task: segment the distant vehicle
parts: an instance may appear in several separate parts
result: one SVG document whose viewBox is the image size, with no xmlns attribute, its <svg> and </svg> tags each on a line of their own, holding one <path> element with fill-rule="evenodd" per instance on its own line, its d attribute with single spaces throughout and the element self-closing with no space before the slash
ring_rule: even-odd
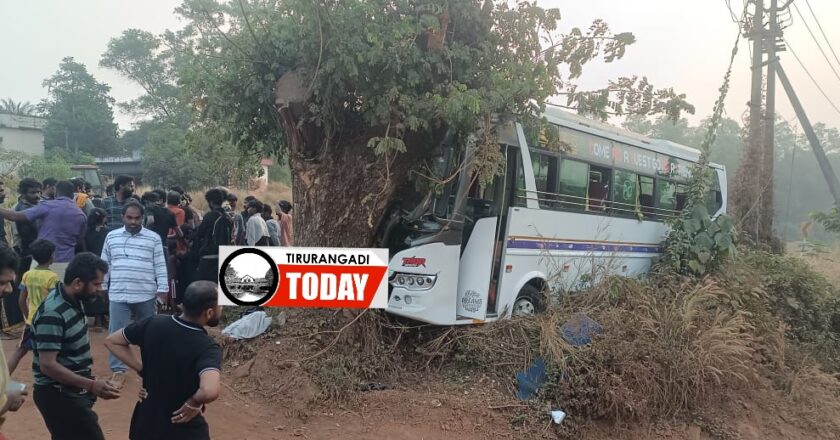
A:
<svg viewBox="0 0 840 440">
<path fill-rule="evenodd" d="M 95 165 L 73 165 L 70 167 L 74 177 L 75 176 L 82 177 L 85 181 L 90 183 L 92 187 L 92 191 L 96 194 L 102 195 L 104 198 L 104 183 L 99 171 L 99 167 Z"/>
</svg>

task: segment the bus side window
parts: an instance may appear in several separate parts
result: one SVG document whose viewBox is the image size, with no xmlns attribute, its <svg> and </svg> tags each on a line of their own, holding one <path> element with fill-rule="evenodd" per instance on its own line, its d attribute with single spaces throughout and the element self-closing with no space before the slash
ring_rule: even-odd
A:
<svg viewBox="0 0 840 440">
<path fill-rule="evenodd" d="M 611 169 L 607 168 L 595 166 L 590 166 L 587 198 L 587 211 L 595 211 L 602 212 L 606 211 L 609 206 L 610 196 Z"/>
<path fill-rule="evenodd" d="M 683 184 L 676 184 L 675 205 L 675 213 L 681 213 L 685 207 L 687 203 L 688 197 L 688 187 Z"/>
<path fill-rule="evenodd" d="M 615 170 L 615 183 L 613 187 L 613 208 L 617 215 L 627 217 L 635 217 L 636 213 L 638 194 L 638 176 L 634 173 L 622 170 Z"/>
<path fill-rule="evenodd" d="M 561 162 L 559 177 L 558 198 L 560 200 L 562 209 L 581 210 L 585 210 L 589 176 L 589 167 L 586 163 L 563 158 Z"/>
<path fill-rule="evenodd" d="M 709 189 L 706 195 L 706 206 L 709 214 L 713 215 L 719 211 L 723 204 L 722 194 L 720 188 L 720 184 L 717 173 L 713 170 L 709 171 L 710 184 Z"/>
<path fill-rule="evenodd" d="M 553 193 L 555 188 L 556 162 L 556 157 L 540 153 L 532 152 L 532 163 L 535 180 L 535 187 L 540 208 L 553 208 L 555 197 Z"/>
<path fill-rule="evenodd" d="M 645 219 L 652 219 L 654 216 L 654 178 L 647 176 L 643 176 L 639 175 L 639 203 L 641 210 L 641 212 Z"/>
<path fill-rule="evenodd" d="M 657 218 L 661 220 L 665 220 L 673 215 L 676 204 L 676 189 L 675 184 L 667 180 L 659 179 L 657 182 L 657 201 L 656 206 L 658 215 Z"/>
</svg>

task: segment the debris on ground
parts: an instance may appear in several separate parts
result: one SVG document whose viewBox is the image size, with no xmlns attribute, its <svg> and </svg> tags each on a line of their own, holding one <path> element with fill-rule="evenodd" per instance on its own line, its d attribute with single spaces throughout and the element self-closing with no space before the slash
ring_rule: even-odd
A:
<svg viewBox="0 0 840 440">
<path fill-rule="evenodd" d="M 516 378 L 518 382 L 517 398 L 521 400 L 529 400 L 534 396 L 542 385 L 544 385 L 547 379 L 546 370 L 546 362 L 544 358 L 537 358 L 529 368 L 516 374 Z"/>
<path fill-rule="evenodd" d="M 265 332 L 271 324 L 272 318 L 267 316 L 264 311 L 255 311 L 244 316 L 227 326 L 222 332 L 222 334 L 236 340 L 243 339 L 251 339 Z"/>
<path fill-rule="evenodd" d="M 374 382 L 369 382 L 367 383 L 361 383 L 358 387 L 359 391 L 378 391 L 392 389 L 393 387 L 387 384 Z"/>
<path fill-rule="evenodd" d="M 581 346 L 590 344 L 594 335 L 603 333 L 603 329 L 601 325 L 583 313 L 574 313 L 567 322 L 562 325 L 560 329 L 562 334 L 563 339 L 573 346 Z"/>
<path fill-rule="evenodd" d="M 551 410 L 550 414 L 554 423 L 556 424 L 560 424 L 565 419 L 566 415 L 565 411 L 559 410 Z"/>
</svg>

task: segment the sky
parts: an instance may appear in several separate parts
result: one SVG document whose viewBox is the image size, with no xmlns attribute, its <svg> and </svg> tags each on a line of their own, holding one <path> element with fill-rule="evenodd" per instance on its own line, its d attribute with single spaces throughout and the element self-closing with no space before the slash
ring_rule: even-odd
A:
<svg viewBox="0 0 840 440">
<path fill-rule="evenodd" d="M 573 27 L 585 28 L 596 18 L 604 19 L 615 32 L 631 31 L 638 41 L 628 48 L 625 58 L 610 64 L 594 63 L 586 67 L 579 82 L 581 89 L 603 87 L 609 79 L 629 75 L 647 76 L 656 87 L 671 87 L 687 96 L 687 100 L 696 107 L 696 115 L 687 117 L 694 124 L 711 113 L 721 85 L 737 30 L 724 0 L 542 0 L 539 5 L 559 8 L 563 17 L 560 31 L 567 31 Z M 141 93 L 140 88 L 111 71 L 97 66 L 109 40 L 128 28 L 139 28 L 155 33 L 182 26 L 173 12 L 181 0 L 116 1 L 112 0 L 0 0 L 0 97 L 36 103 L 47 95 L 41 81 L 54 73 L 62 57 L 71 56 L 85 64 L 96 78 L 112 86 L 112 96 L 119 102 L 133 99 Z M 800 17 L 793 10 L 793 24 L 785 32 L 785 37 L 832 101 L 840 108 L 840 79 L 834 74 L 811 38 Z M 789 51 L 780 54 L 783 65 L 811 120 L 840 128 L 840 112 L 834 110 L 810 80 Z M 727 115 L 739 121 L 746 108 L 750 90 L 749 55 L 747 43 L 742 41 L 734 69 L 730 94 L 726 102 Z M 809 0 L 835 50 L 840 51 L 840 0 Z M 780 83 L 777 87 L 777 113 L 791 121 L 796 118 Z M 818 39 L 822 38 L 804 0 L 794 0 Z M 129 129 L 135 120 L 116 109 L 116 120 L 122 129 Z M 740 11 L 744 0 L 731 0 L 733 9 Z M 830 59 L 834 59 L 826 44 L 820 40 Z"/>
</svg>

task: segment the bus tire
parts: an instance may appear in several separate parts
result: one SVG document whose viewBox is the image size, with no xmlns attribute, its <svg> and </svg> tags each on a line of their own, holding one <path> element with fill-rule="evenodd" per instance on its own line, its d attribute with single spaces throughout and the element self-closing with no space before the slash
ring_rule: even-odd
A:
<svg viewBox="0 0 840 440">
<path fill-rule="evenodd" d="M 512 316 L 516 317 L 521 316 L 531 316 L 543 312 L 546 308 L 544 296 L 536 287 L 531 284 L 526 284 L 519 293 L 514 303 L 512 311 Z"/>
</svg>

